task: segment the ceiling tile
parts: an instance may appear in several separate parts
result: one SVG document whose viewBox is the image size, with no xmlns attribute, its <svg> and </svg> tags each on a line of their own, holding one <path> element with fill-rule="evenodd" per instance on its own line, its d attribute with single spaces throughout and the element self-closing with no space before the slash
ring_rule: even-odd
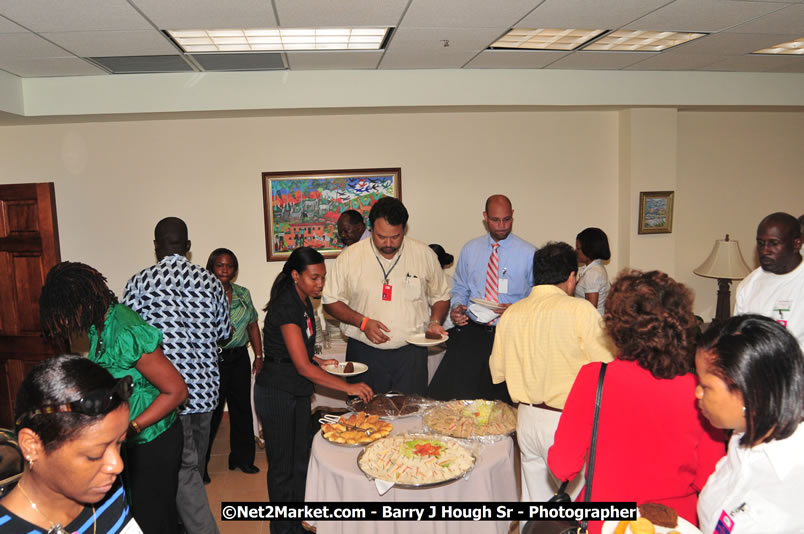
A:
<svg viewBox="0 0 804 534">
<path fill-rule="evenodd" d="M 279 24 L 284 27 L 358 27 L 397 26 L 408 4 L 408 0 L 329 0 L 325 2 L 318 0 L 274 0 L 279 20 Z"/>
<path fill-rule="evenodd" d="M 697 70 L 705 67 L 723 59 L 723 56 L 715 55 L 707 55 L 687 54 L 677 53 L 673 54 L 665 52 L 656 54 L 652 57 L 625 68 L 625 70 Z"/>
<path fill-rule="evenodd" d="M 21 77 L 48 77 L 71 76 L 102 75 L 108 74 L 105 71 L 79 58 L 71 57 L 65 57 L 63 58 L 37 58 L 4 60 L 0 60 L 0 68 Z"/>
<path fill-rule="evenodd" d="M 390 55 L 386 52 L 378 67 L 380 69 L 458 69 L 464 66 L 476 53 L 470 52 L 453 51 L 439 54 L 435 54 L 424 52 L 401 52 Z"/>
<path fill-rule="evenodd" d="M 748 2 L 725 0 L 677 0 L 672 3 L 625 26 L 624 29 L 632 29 L 662 31 L 695 32 L 716 32 L 745 22 L 783 8 L 787 4 L 770 2 Z"/>
<path fill-rule="evenodd" d="M 28 30 L 1 16 L 0 17 L 0 33 L 23 33 L 28 31 Z"/>
<path fill-rule="evenodd" d="M 562 51 L 520 50 L 485 50 L 466 65 L 466 68 L 509 68 L 513 69 L 518 68 L 535 69 L 542 68 L 567 55 L 570 52 Z"/>
<path fill-rule="evenodd" d="M 320 51 L 318 52 L 287 52 L 288 68 L 292 70 L 328 70 L 351 69 L 376 69 L 383 55 L 383 51 Z"/>
<path fill-rule="evenodd" d="M 35 32 L 82 31 L 105 30 L 133 30 L 151 28 L 150 24 L 125 0 L 4 0 L 0 6 L 0 14 Z"/>
<path fill-rule="evenodd" d="M 20 59 L 54 57 L 72 57 L 72 54 L 64 50 L 42 38 L 32 33 L 10 33 L 6 34 L 0 34 L 0 59 Z"/>
<path fill-rule="evenodd" d="M 450 53 L 458 50 L 479 52 L 487 48 L 498 36 L 496 28 L 459 29 L 453 28 L 405 28 L 399 27 L 393 34 L 389 43 L 386 55 L 400 51 L 440 53 Z M 444 41 L 448 41 L 450 46 L 444 46 Z"/>
<path fill-rule="evenodd" d="M 804 37 L 804 5 L 799 4 L 788 7 L 763 16 L 728 29 L 729 32 L 752 33 L 768 33 L 797 34 Z"/>
<path fill-rule="evenodd" d="M 193 54 L 191 57 L 206 71 L 247 71 L 270 70 L 283 70 L 286 68 L 281 53 L 212 53 L 210 54 Z"/>
<path fill-rule="evenodd" d="M 718 33 L 705 36 L 677 47 L 672 51 L 687 54 L 734 55 L 744 55 L 777 44 L 795 39 L 799 35 L 759 34 L 725 33 Z"/>
<path fill-rule="evenodd" d="M 732 56 L 716 62 L 699 70 L 716 71 L 743 72 L 765 72 L 790 66 L 798 63 L 795 57 L 787 56 Z"/>
<path fill-rule="evenodd" d="M 399 27 L 422 28 L 481 28 L 498 27 L 498 36 L 506 32 L 535 7 L 540 4 L 543 0 L 508 0 L 504 2 L 485 0 L 411 0 L 411 3 Z"/>
<path fill-rule="evenodd" d="M 157 55 L 176 54 L 177 50 L 161 32 L 151 29 L 138 31 L 113 31 L 44 33 L 43 36 L 79 56 L 86 57 Z"/>
<path fill-rule="evenodd" d="M 772 69 L 772 70 L 768 72 L 786 73 L 804 73 L 804 57 L 796 57 L 796 61 L 784 66 Z"/>
<path fill-rule="evenodd" d="M 608 52 L 586 51 L 576 51 L 565 56 L 554 63 L 550 64 L 548 68 L 553 69 L 596 70 L 618 70 L 634 64 L 653 56 L 642 52 Z"/>
<path fill-rule="evenodd" d="M 173 30 L 188 29 L 213 29 L 256 28 L 277 27 L 277 22 L 270 2 L 266 0 L 153 0 L 132 0 L 132 3 L 146 13 L 148 18 L 156 24 L 159 29 Z"/>
<path fill-rule="evenodd" d="M 192 72 L 193 68 L 179 55 L 166 55 L 164 56 L 126 56 L 90 58 L 97 63 L 103 66 L 113 73 L 119 74 L 134 73 L 159 73 L 182 72 Z"/>
<path fill-rule="evenodd" d="M 516 25 L 520 27 L 537 28 L 616 29 L 643 16 L 662 6 L 667 4 L 672 0 L 547 0 Z"/>
</svg>

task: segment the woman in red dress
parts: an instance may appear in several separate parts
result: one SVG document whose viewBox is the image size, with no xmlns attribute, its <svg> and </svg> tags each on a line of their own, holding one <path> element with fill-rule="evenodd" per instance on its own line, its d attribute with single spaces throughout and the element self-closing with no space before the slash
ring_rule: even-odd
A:
<svg viewBox="0 0 804 534">
<path fill-rule="evenodd" d="M 703 418 L 696 404 L 696 377 L 690 372 L 694 363 L 696 323 L 692 311 L 692 294 L 686 287 L 663 273 L 631 271 L 621 274 L 612 287 L 605 305 L 604 325 L 616 348 L 616 359 L 607 368 L 602 396 L 591 501 L 614 501 L 657 502 L 673 507 L 681 517 L 697 525 L 696 508 L 698 495 L 719 458 L 725 454 L 725 436 Z M 555 441 L 548 454 L 548 466 L 559 480 L 571 480 L 583 469 L 591 438 L 595 401 L 600 363 L 591 363 L 582 368 L 571 389 L 555 435 Z M 593 522 L 588 526 L 591 533 L 600 532 L 602 522 Z"/>
</svg>

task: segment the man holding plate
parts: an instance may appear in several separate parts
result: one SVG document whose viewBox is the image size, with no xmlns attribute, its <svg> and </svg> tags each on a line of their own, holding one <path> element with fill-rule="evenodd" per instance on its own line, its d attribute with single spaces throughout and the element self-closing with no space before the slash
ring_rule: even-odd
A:
<svg viewBox="0 0 804 534">
<path fill-rule="evenodd" d="M 467 243 L 461 251 L 453 279 L 450 318 L 455 325 L 451 330 L 446 353 L 430 384 L 429 396 L 441 400 L 466 399 L 511 400 L 504 384 L 492 385 L 489 363 L 498 317 L 509 306 L 527 296 L 533 284 L 533 256 L 536 249 L 533 245 L 512 234 L 513 210 L 510 200 L 505 195 L 493 195 L 487 199 L 483 216 L 488 233 Z"/>
<path fill-rule="evenodd" d="M 363 380 L 376 392 L 398 391 L 403 393 L 424 394 L 427 386 L 427 348 L 408 343 L 418 337 L 446 339 L 446 331 L 441 327 L 449 308 L 449 281 L 439 264 L 435 253 L 424 243 L 404 236 L 409 214 L 401 201 L 392 197 L 384 197 L 373 205 L 369 214 L 371 237 L 353 244 L 340 252 L 321 295 L 325 310 L 341 322 L 341 330 L 348 338 L 346 360 L 366 364 L 368 368 Z"/>
</svg>

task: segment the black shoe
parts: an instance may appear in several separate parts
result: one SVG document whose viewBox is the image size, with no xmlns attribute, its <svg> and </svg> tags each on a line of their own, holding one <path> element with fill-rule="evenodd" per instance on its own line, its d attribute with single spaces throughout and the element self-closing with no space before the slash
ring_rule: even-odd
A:
<svg viewBox="0 0 804 534">
<path fill-rule="evenodd" d="M 203 482 L 205 485 L 211 483 L 211 479 L 208 472 L 204 474 L 203 478 Z"/>
<path fill-rule="evenodd" d="M 243 472 L 247 474 L 255 474 L 260 472 L 259 468 L 253 464 L 245 466 L 243 465 L 236 465 L 230 462 L 229 465 L 229 470 L 239 469 Z"/>
</svg>

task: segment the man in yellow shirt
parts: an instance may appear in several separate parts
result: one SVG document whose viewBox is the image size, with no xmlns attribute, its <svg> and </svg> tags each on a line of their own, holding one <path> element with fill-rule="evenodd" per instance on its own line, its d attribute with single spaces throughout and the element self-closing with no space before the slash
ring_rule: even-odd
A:
<svg viewBox="0 0 804 534">
<path fill-rule="evenodd" d="M 583 365 L 597 361 L 608 362 L 613 359 L 602 325 L 602 320 L 595 307 L 585 299 L 573 297 L 577 279 L 578 264 L 575 250 L 567 243 L 549 243 L 534 254 L 533 265 L 534 286 L 527 297 L 511 305 L 498 323 L 492 352 L 489 362 L 493 383 L 505 382 L 512 400 L 519 403 L 517 437 L 521 453 L 522 502 L 547 501 L 558 488 L 546 464 L 547 455 L 565 402 L 577 374 Z M 568 489 L 573 498 L 583 485 L 583 476 L 578 476 Z"/>
<path fill-rule="evenodd" d="M 325 310 L 341 322 L 341 331 L 348 337 L 346 359 L 367 364 L 369 370 L 360 377 L 376 394 L 393 390 L 405 393 L 425 394 L 427 385 L 427 348 L 411 345 L 406 341 L 413 335 L 427 331 L 433 336 L 446 335 L 442 325 L 449 308 L 450 284 L 439 263 L 436 255 L 426 244 L 405 236 L 408 213 L 401 201 L 392 197 L 384 197 L 373 205 L 369 214 L 371 237 L 353 244 L 342 251 L 329 274 L 322 296 Z"/>
</svg>

